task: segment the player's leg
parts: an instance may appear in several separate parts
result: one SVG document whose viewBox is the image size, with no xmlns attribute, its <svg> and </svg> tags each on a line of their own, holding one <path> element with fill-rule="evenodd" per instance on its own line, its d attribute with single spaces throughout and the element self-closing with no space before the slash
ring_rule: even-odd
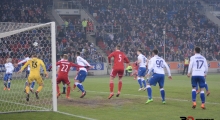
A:
<svg viewBox="0 0 220 120">
<path fill-rule="evenodd" d="M 79 98 L 83 98 L 86 94 L 86 91 L 85 91 L 83 86 L 82 83 L 85 79 L 87 75 L 87 72 L 82 70 L 80 71 L 79 72 L 75 81 L 76 86 L 79 88 L 82 93 L 81 97 Z"/>
<path fill-rule="evenodd" d="M 25 90 L 26 94 L 26 101 L 29 101 L 29 96 L 30 98 L 29 94 L 30 90 L 30 86 L 33 80 L 34 80 L 32 76 L 28 76 L 28 80 L 26 84 Z"/>
<path fill-rule="evenodd" d="M 143 86 L 142 85 L 141 74 L 142 76 L 142 68 L 140 67 L 138 71 L 138 75 L 137 80 L 139 84 L 140 88 L 139 87 L 138 91 L 141 91 Z"/>
<path fill-rule="evenodd" d="M 196 108 L 196 92 L 197 80 L 197 76 L 193 76 L 191 77 L 192 91 L 192 101 L 193 105 L 192 108 Z"/>
<path fill-rule="evenodd" d="M 31 84 L 30 90 L 33 94 L 34 92 L 35 81 L 35 79 Z"/>
<path fill-rule="evenodd" d="M 7 86 L 8 90 L 10 90 L 12 77 L 12 74 L 8 74 L 8 88 Z"/>
<path fill-rule="evenodd" d="M 61 95 L 59 87 L 59 85 L 62 80 L 61 78 L 57 77 L 56 81 L 57 83 L 57 98 Z"/>
<path fill-rule="evenodd" d="M 3 80 L 4 84 L 4 90 L 7 90 L 7 86 L 8 78 L 8 74 L 5 74 L 4 77 L 4 82 Z"/>
<path fill-rule="evenodd" d="M 63 90 L 62 94 L 66 94 L 66 85 L 63 81 Z"/>
<path fill-rule="evenodd" d="M 206 95 L 209 96 L 210 94 L 210 92 L 208 88 L 208 84 L 205 82 Z M 206 82 L 206 77 L 205 80 Z"/>
<path fill-rule="evenodd" d="M 68 77 L 66 78 L 64 78 L 62 82 L 63 82 L 63 84 L 67 85 L 67 89 L 66 98 L 69 99 L 70 99 L 70 92 L 71 88 L 70 85 L 70 81 Z"/>
<path fill-rule="evenodd" d="M 156 75 L 158 74 L 153 74 L 152 76 L 147 83 L 146 89 L 147 88 L 148 99 L 146 103 L 147 104 L 153 101 L 152 94 L 152 90 L 151 85 L 156 85 L 157 81 L 156 81 L 158 76 Z"/>
<path fill-rule="evenodd" d="M 204 90 L 205 84 L 205 80 L 204 76 L 199 76 L 198 79 L 198 81 L 200 89 L 200 96 L 202 104 L 201 107 L 203 109 L 205 109 L 205 95 Z"/>
<path fill-rule="evenodd" d="M 114 89 L 114 79 L 117 74 L 117 70 L 112 69 L 112 71 L 110 75 L 110 81 L 109 85 L 110 89 L 110 94 L 108 98 L 109 99 L 111 99 L 114 95 L 114 91 L 113 93 Z"/>
<path fill-rule="evenodd" d="M 43 81 L 41 76 L 37 76 L 36 79 L 37 82 L 39 86 L 38 87 L 36 92 L 35 93 L 36 98 L 39 99 L 39 95 L 38 95 L 43 88 Z"/>
<path fill-rule="evenodd" d="M 124 70 L 122 70 L 118 71 L 119 80 L 118 83 L 118 92 L 116 96 L 116 97 L 120 97 L 119 96 L 121 92 L 122 86 L 122 79 L 123 75 L 124 71 L 123 73 Z"/>
<path fill-rule="evenodd" d="M 159 81 L 158 81 L 160 89 L 161 96 L 162 100 L 162 103 L 165 104 L 166 103 L 165 100 L 165 94 L 164 85 L 165 75 L 160 75 Z"/>
<path fill-rule="evenodd" d="M 198 85 L 199 86 L 197 83 L 196 88 L 196 94 L 199 94 L 200 92 Z"/>
</svg>

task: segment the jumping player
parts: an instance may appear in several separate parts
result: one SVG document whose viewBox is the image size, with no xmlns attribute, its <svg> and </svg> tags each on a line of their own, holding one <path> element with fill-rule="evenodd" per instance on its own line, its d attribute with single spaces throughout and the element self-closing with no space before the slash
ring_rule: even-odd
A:
<svg viewBox="0 0 220 120">
<path fill-rule="evenodd" d="M 151 86 L 154 85 L 155 87 L 158 82 L 159 86 L 159 87 L 162 99 L 162 103 L 164 104 L 166 103 L 165 100 L 165 92 L 163 86 L 164 88 L 164 84 L 165 76 L 164 67 L 166 67 L 169 77 L 169 79 L 172 79 L 169 67 L 168 66 L 164 59 L 158 56 L 158 50 L 153 50 L 152 54 L 154 55 L 152 56 L 155 56 L 150 59 L 151 63 L 150 62 L 149 70 L 147 76 L 148 77 L 150 76 L 150 72 L 153 70 L 154 70 L 154 74 L 152 76 L 149 80 L 147 84 L 147 87 L 148 99 L 146 103 L 147 104 L 153 101 L 152 94 L 152 90 Z"/>
<path fill-rule="evenodd" d="M 140 86 L 139 90 L 137 91 L 146 90 L 146 82 L 144 78 L 146 74 L 147 70 L 146 66 L 147 60 L 147 58 L 143 55 L 141 50 L 137 50 L 138 59 L 137 64 L 139 65 L 138 74 L 138 78 L 137 79 Z M 142 82 L 143 84 L 145 86 L 142 86 Z"/>
<path fill-rule="evenodd" d="M 108 98 L 109 99 L 111 99 L 114 95 L 113 88 L 114 90 L 114 79 L 116 76 L 117 74 L 119 78 L 118 87 L 118 92 L 116 96 L 117 97 L 119 97 L 121 91 L 122 85 L 122 79 L 124 72 L 124 63 L 127 63 L 128 65 L 129 61 L 128 58 L 126 56 L 123 52 L 120 51 L 120 47 L 122 46 L 118 45 L 116 47 L 116 51 L 112 52 L 108 57 L 108 61 L 110 66 L 111 66 L 111 59 L 113 56 L 114 60 L 114 64 L 110 77 L 110 94 Z"/>
<path fill-rule="evenodd" d="M 70 92 L 71 88 L 70 85 L 70 81 L 68 77 L 68 73 L 69 73 L 71 67 L 83 67 L 68 61 L 68 55 L 66 54 L 64 54 L 63 59 L 62 61 L 58 61 L 56 65 L 59 66 L 60 66 L 58 73 L 57 80 L 57 99 L 60 95 L 60 92 L 58 84 L 60 84 L 61 81 L 65 84 L 67 85 L 67 91 L 66 98 L 69 99 L 70 97 Z"/>
<path fill-rule="evenodd" d="M 8 90 L 6 89 L 10 90 L 11 83 L 13 71 L 14 71 L 14 67 L 12 63 L 11 64 L 12 60 L 13 59 L 9 58 L 6 60 L 5 66 L 4 64 L 6 71 L 4 78 L 4 87 L 5 85 L 4 90 Z"/>
<path fill-rule="evenodd" d="M 48 74 L 46 70 L 46 68 L 44 62 L 40 59 L 38 59 L 36 54 L 34 53 L 33 52 L 32 59 L 28 60 L 18 73 L 22 73 L 23 70 L 28 66 L 30 66 L 30 73 L 28 77 L 28 84 L 26 86 L 26 91 L 27 97 L 26 95 L 26 100 L 29 101 L 29 97 L 30 85 L 35 79 L 36 81 L 37 82 L 39 86 L 36 92 L 35 93 L 36 98 L 39 99 L 39 96 L 38 95 L 41 90 L 42 90 L 43 86 L 43 82 L 42 78 L 40 74 L 40 67 L 42 66 L 44 70 L 44 75 L 45 73 L 46 78 L 48 78 Z"/>
<path fill-rule="evenodd" d="M 192 108 L 195 109 L 196 107 L 196 88 L 197 84 L 199 85 L 200 89 L 200 96 L 202 104 L 201 103 L 201 108 L 204 109 L 205 109 L 205 96 L 204 92 L 205 82 L 204 72 L 205 73 L 205 77 L 208 71 L 208 65 L 205 57 L 204 57 L 200 54 L 201 50 L 199 47 L 196 47 L 194 51 L 195 55 L 190 58 L 190 62 L 188 71 L 188 75 L 186 76 L 190 77 L 190 73 L 192 69 L 191 85 L 192 83 L 192 100 L 193 104 Z"/>
</svg>

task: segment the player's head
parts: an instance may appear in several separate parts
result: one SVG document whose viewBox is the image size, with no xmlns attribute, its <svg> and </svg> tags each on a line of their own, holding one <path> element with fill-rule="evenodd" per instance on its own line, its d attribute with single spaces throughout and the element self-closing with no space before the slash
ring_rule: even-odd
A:
<svg viewBox="0 0 220 120">
<path fill-rule="evenodd" d="M 80 56 L 81 55 L 79 51 L 75 54 L 78 56 Z"/>
<path fill-rule="evenodd" d="M 64 60 L 67 60 L 68 59 L 68 55 L 66 54 L 64 54 L 63 57 Z"/>
<path fill-rule="evenodd" d="M 137 55 L 142 54 L 142 50 L 140 49 L 137 50 Z"/>
<path fill-rule="evenodd" d="M 32 55 L 32 57 L 38 58 L 38 56 L 36 52 L 33 52 Z"/>
<path fill-rule="evenodd" d="M 121 46 L 122 45 L 117 45 L 116 48 L 116 50 L 120 50 Z"/>
<path fill-rule="evenodd" d="M 199 47 L 195 47 L 194 51 L 196 55 L 197 52 L 197 54 L 201 52 L 201 49 Z"/>
<path fill-rule="evenodd" d="M 7 58 L 6 62 L 9 63 L 13 62 L 12 61 L 12 59 L 11 58 Z"/>
<path fill-rule="evenodd" d="M 155 56 L 153 55 L 158 55 L 158 50 L 156 49 L 152 51 L 152 55 Z"/>
</svg>

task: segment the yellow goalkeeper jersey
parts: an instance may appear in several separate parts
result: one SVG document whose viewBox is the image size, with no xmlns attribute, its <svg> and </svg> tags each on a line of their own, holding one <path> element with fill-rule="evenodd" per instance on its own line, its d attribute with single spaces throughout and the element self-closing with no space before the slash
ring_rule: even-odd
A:
<svg viewBox="0 0 220 120">
<path fill-rule="evenodd" d="M 28 60 L 25 64 L 21 69 L 23 72 L 24 68 L 26 68 L 29 64 L 30 66 L 30 75 L 40 75 L 40 69 L 42 65 L 44 72 L 45 74 L 46 72 L 46 68 L 44 63 L 41 59 L 35 58 L 31 58 L 33 59 Z"/>
</svg>

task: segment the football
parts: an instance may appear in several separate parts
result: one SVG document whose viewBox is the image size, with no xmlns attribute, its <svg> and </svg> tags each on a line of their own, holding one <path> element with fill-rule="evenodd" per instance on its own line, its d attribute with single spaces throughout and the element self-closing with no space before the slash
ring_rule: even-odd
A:
<svg viewBox="0 0 220 120">
<path fill-rule="evenodd" d="M 39 45 L 37 44 L 39 43 L 35 42 L 34 41 L 33 46 L 37 47 Z"/>
</svg>

